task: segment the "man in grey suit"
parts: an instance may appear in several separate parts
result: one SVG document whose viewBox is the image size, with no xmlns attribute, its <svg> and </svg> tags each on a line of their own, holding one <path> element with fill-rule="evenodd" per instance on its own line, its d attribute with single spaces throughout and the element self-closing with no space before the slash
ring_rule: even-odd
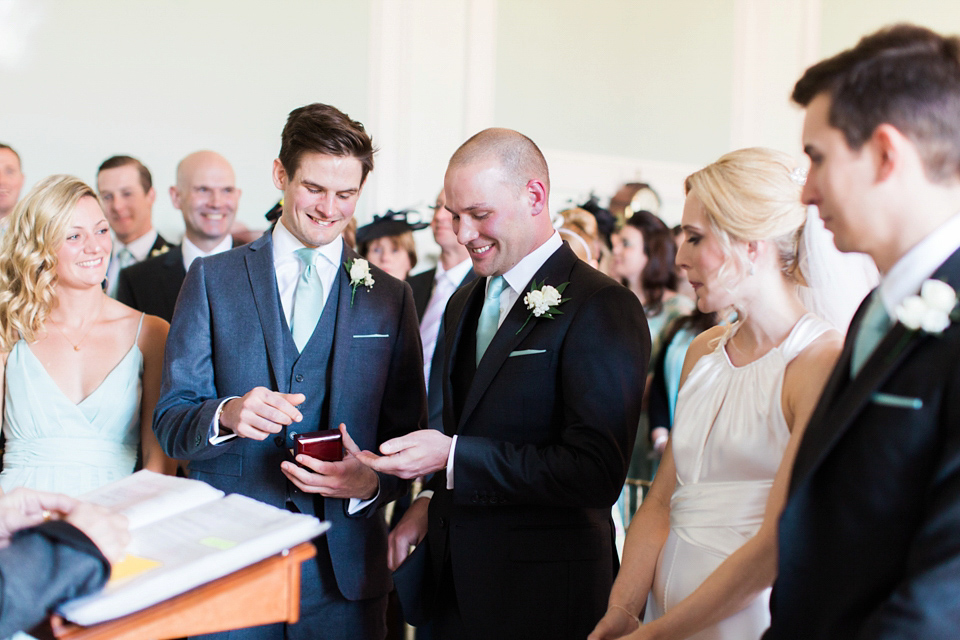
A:
<svg viewBox="0 0 960 640">
<path fill-rule="evenodd" d="M 229 638 L 382 638 L 385 634 L 385 605 L 391 582 L 386 563 L 387 531 L 381 507 L 406 492 L 407 484 L 394 477 L 375 473 L 349 455 L 341 462 L 325 462 L 302 455 L 293 460 L 290 455 L 295 434 L 346 425 L 369 448 L 425 425 L 425 396 L 417 321 L 410 287 L 361 260 L 343 241 L 340 233 L 349 223 L 366 177 L 373 166 L 373 144 L 361 125 L 331 106 L 312 104 L 292 111 L 283 132 L 280 153 L 273 166 L 273 182 L 283 193 L 283 212 L 273 231 L 244 247 L 194 261 L 184 281 L 167 344 L 163 386 L 155 415 L 155 430 L 165 451 L 188 462 L 189 475 L 223 489 L 333 522 L 329 535 L 316 540 L 317 559 L 303 564 L 300 618 L 298 625 L 273 625 L 230 633 Z"/>
</svg>

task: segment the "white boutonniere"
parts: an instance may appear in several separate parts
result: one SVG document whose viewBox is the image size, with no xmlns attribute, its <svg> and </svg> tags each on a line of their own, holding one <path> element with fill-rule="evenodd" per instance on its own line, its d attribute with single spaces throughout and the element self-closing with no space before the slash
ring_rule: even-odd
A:
<svg viewBox="0 0 960 640">
<path fill-rule="evenodd" d="M 545 281 L 538 284 L 535 280 L 531 283 L 530 291 L 524 297 L 523 301 L 530 313 L 524 323 L 517 332 L 521 332 L 532 317 L 552 319 L 562 313 L 557 307 L 570 298 L 562 298 L 562 293 L 570 282 L 566 282 L 556 287 L 545 285 Z"/>
<path fill-rule="evenodd" d="M 896 311 L 897 320 L 908 329 L 915 332 L 920 331 L 933 335 L 939 335 L 949 326 L 952 321 L 957 319 L 958 296 L 955 290 L 945 282 L 934 279 L 928 279 L 922 284 L 920 294 L 907 297 L 899 306 Z"/>
<path fill-rule="evenodd" d="M 162 255 L 168 252 L 170 249 L 169 245 L 163 245 L 162 247 L 152 250 L 149 257 L 154 257 Z"/>
<path fill-rule="evenodd" d="M 352 289 L 351 298 L 351 308 L 353 305 L 354 299 L 357 288 L 361 285 L 367 287 L 368 290 L 372 289 L 375 281 L 371 273 L 368 261 L 362 258 L 346 261 L 345 266 L 350 277 L 350 284 Z"/>
</svg>

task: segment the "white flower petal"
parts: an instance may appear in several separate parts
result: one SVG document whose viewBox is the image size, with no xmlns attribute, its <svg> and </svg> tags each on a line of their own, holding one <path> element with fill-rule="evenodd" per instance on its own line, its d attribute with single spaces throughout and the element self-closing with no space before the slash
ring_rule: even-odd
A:
<svg viewBox="0 0 960 640">
<path fill-rule="evenodd" d="M 922 320 L 921 327 L 926 333 L 935 334 L 939 334 L 949 326 L 950 322 L 949 315 L 941 310 L 933 309 L 928 309 L 924 315 Z"/>
<path fill-rule="evenodd" d="M 929 307 L 948 313 L 953 310 L 957 302 L 957 295 L 953 288 L 945 282 L 934 279 L 928 279 L 922 285 L 920 295 Z"/>
<path fill-rule="evenodd" d="M 927 305 L 920 296 L 908 296 L 897 309 L 897 319 L 907 328 L 913 330 L 919 329 L 922 325 L 924 316 L 928 309 Z"/>
</svg>

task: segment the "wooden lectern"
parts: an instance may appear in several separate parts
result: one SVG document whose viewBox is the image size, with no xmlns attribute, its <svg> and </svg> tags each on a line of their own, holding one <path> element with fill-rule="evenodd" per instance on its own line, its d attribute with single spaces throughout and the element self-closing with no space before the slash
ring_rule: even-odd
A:
<svg viewBox="0 0 960 640">
<path fill-rule="evenodd" d="M 269 558 L 136 613 L 90 627 L 79 627 L 55 615 L 51 617 L 50 626 L 53 637 L 72 640 L 141 640 L 145 638 L 173 638 L 224 631 L 279 622 L 295 623 L 299 617 L 301 563 L 315 556 L 316 550 L 312 543 L 306 542 L 282 554 Z"/>
</svg>

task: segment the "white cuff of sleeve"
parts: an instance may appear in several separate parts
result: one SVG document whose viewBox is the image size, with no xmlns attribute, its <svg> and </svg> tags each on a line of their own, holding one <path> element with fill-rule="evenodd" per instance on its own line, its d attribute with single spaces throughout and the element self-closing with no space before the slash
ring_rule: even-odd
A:
<svg viewBox="0 0 960 640">
<path fill-rule="evenodd" d="M 434 493 L 434 490 L 428 489 L 424 489 L 414 498 L 414 502 L 422 498 L 428 499 L 433 497 Z"/>
<path fill-rule="evenodd" d="M 240 396 L 232 396 L 227 398 L 226 398 L 221 402 L 216 411 L 210 429 L 208 441 L 211 445 L 217 445 L 236 437 L 238 434 L 232 433 L 220 435 L 220 417 L 226 402 Z"/>
<path fill-rule="evenodd" d="M 347 511 L 348 515 L 353 515 L 359 512 L 377 500 L 380 494 L 379 479 L 378 475 L 378 486 L 377 491 L 373 497 L 367 500 L 362 500 L 358 498 L 350 498 Z"/>
<path fill-rule="evenodd" d="M 447 460 L 446 471 L 446 487 L 449 491 L 454 489 L 454 470 L 453 468 L 454 454 L 458 436 L 453 435 L 451 445 Z"/>
</svg>

